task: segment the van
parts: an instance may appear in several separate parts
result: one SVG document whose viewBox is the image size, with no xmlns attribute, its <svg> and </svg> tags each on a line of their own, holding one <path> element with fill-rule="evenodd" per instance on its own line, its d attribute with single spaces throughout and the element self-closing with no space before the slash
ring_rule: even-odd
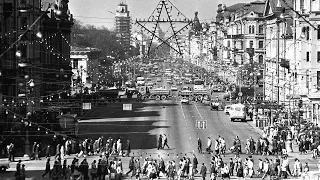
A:
<svg viewBox="0 0 320 180">
<path fill-rule="evenodd" d="M 137 77 L 137 86 L 144 86 L 145 84 L 145 78 L 143 77 Z"/>
<path fill-rule="evenodd" d="M 246 109 L 245 105 L 241 104 L 234 104 L 230 106 L 229 112 L 230 118 L 232 122 L 238 119 L 242 120 L 240 121 L 245 121 L 246 119 Z"/>
</svg>

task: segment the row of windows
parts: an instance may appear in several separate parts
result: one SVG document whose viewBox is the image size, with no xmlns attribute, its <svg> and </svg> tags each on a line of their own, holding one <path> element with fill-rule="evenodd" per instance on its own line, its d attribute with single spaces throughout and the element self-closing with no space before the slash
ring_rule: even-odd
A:
<svg viewBox="0 0 320 180">
<path fill-rule="evenodd" d="M 308 50 L 306 53 L 306 62 L 309 62 L 310 60 L 310 53 Z M 320 63 L 320 51 L 317 51 L 317 62 Z"/>
<path fill-rule="evenodd" d="M 264 48 L 264 42 L 263 41 L 259 41 L 258 43 L 258 47 L 259 49 Z M 254 42 L 253 41 L 249 41 L 249 47 L 251 48 L 255 48 L 253 46 Z M 230 41 L 227 41 L 227 47 L 230 47 Z M 243 43 L 241 40 L 241 46 L 240 44 L 242 50 L 243 46 Z M 234 43 L 234 47 L 236 47 L 236 40 Z"/>
</svg>

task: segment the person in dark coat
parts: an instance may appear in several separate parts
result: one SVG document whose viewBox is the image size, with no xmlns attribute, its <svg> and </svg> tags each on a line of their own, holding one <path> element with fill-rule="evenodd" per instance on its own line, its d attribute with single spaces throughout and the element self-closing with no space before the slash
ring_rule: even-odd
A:
<svg viewBox="0 0 320 180">
<path fill-rule="evenodd" d="M 36 143 L 35 141 L 32 147 L 30 160 L 31 159 L 36 159 L 35 156 L 35 150 L 37 145 L 37 141 Z"/>
<path fill-rule="evenodd" d="M 51 146 L 49 145 L 47 145 L 46 150 L 46 156 L 44 157 L 49 158 L 51 155 L 50 150 Z"/>
<path fill-rule="evenodd" d="M 15 176 L 17 180 L 21 179 L 21 161 L 20 159 L 16 165 L 16 169 Z"/>
<path fill-rule="evenodd" d="M 127 140 L 127 155 L 129 158 L 131 150 L 131 145 L 130 140 Z"/>
<path fill-rule="evenodd" d="M 129 162 L 129 170 L 126 174 L 128 177 L 128 174 L 132 172 L 131 179 L 134 175 L 134 171 L 133 173 L 134 169 L 135 162 L 134 161 L 134 157 L 132 156 Z"/>
<path fill-rule="evenodd" d="M 160 133 L 158 141 L 158 150 L 161 149 L 163 149 L 162 144 L 162 135 Z"/>
<path fill-rule="evenodd" d="M 194 173 L 195 174 L 199 173 L 198 172 L 197 168 L 198 162 L 197 158 L 195 154 L 193 154 L 192 166 Z"/>
<path fill-rule="evenodd" d="M 200 138 L 198 138 L 198 152 L 201 153 L 202 153 L 202 142 Z"/>
<path fill-rule="evenodd" d="M 100 180 L 102 175 L 103 167 L 104 169 L 102 162 L 101 164 L 101 159 L 98 160 L 97 173 L 97 179 Z"/>
<path fill-rule="evenodd" d="M 59 143 L 56 147 L 56 153 L 55 158 L 60 157 L 60 153 L 61 145 Z"/>
<path fill-rule="evenodd" d="M 75 165 L 77 161 L 77 158 L 75 158 L 72 160 L 71 167 L 71 173 L 73 173 L 75 169 Z"/>
<path fill-rule="evenodd" d="M 49 177 L 51 176 L 50 172 L 51 174 L 50 167 L 50 160 L 48 157 L 46 164 L 45 171 L 43 175 L 42 176 L 43 179 L 45 175 L 49 173 Z"/>
<path fill-rule="evenodd" d="M 89 166 L 86 158 L 84 158 L 83 162 L 82 160 L 80 167 L 81 165 L 81 171 L 83 175 L 84 180 L 89 180 L 89 175 L 88 177 L 89 170 Z"/>
<path fill-rule="evenodd" d="M 205 165 L 204 164 L 203 162 L 200 170 L 200 173 L 203 180 L 205 180 L 207 172 L 207 169 Z"/>
</svg>

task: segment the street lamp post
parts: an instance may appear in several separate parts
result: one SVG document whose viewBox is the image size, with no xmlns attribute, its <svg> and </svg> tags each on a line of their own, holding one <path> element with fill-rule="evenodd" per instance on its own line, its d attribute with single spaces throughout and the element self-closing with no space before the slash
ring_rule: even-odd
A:
<svg viewBox="0 0 320 180">
<path fill-rule="evenodd" d="M 27 75 L 25 76 L 26 82 L 26 90 L 25 95 L 27 104 L 26 109 L 27 113 L 26 114 L 26 118 L 28 118 L 31 114 L 31 112 L 29 111 L 31 104 L 30 102 L 29 104 L 29 98 L 28 94 L 30 93 L 30 95 L 32 91 L 31 91 L 34 86 L 33 78 L 28 81 L 29 76 Z M 26 131 L 25 148 L 25 152 L 24 157 L 29 157 L 30 153 L 30 149 L 29 132 L 29 125 L 31 125 L 27 122 L 25 122 Z M 29 90 L 28 92 L 28 88 L 30 88 Z"/>
</svg>

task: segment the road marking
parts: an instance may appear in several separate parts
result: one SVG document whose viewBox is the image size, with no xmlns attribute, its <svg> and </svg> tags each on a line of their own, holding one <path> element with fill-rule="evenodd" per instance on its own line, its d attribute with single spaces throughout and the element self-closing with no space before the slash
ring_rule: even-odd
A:
<svg viewBox="0 0 320 180">
<path fill-rule="evenodd" d="M 197 106 L 195 105 L 197 104 L 194 104 L 198 113 L 199 114 L 201 119 L 203 119 L 203 118 L 200 112 L 199 111 Z"/>
<path fill-rule="evenodd" d="M 183 110 L 182 105 L 180 105 L 182 113 L 183 116 L 186 121 L 186 118 Z"/>
</svg>

